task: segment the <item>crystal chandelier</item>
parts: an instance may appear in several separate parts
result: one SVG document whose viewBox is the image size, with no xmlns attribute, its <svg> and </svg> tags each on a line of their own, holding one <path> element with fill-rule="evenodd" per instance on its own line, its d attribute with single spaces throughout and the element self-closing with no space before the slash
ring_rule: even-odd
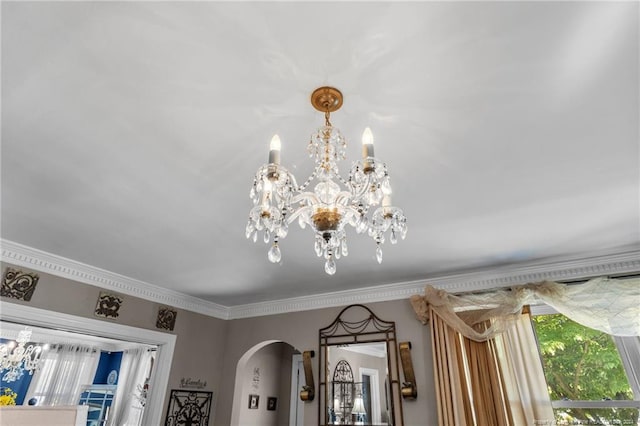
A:
<svg viewBox="0 0 640 426">
<path fill-rule="evenodd" d="M 20 379 L 26 369 L 31 376 L 37 369 L 42 353 L 42 346 L 31 344 L 25 347 L 32 335 L 32 329 L 26 328 L 20 331 L 16 342 L 12 342 L 0 344 L 0 374 L 5 373 L 1 380 L 7 382 L 11 382 Z"/>
<path fill-rule="evenodd" d="M 301 228 L 311 227 L 315 234 L 315 251 L 318 257 L 325 257 L 325 273 L 332 275 L 336 273 L 336 260 L 348 255 L 345 225 L 355 227 L 357 233 L 367 233 L 376 243 L 376 260 L 382 263 L 382 248 L 387 232 L 392 245 L 407 234 L 406 218 L 401 209 L 391 205 L 391 188 L 385 164 L 374 157 L 373 138 L 370 128 L 365 128 L 362 138 L 363 158 L 354 163 L 346 179 L 339 174 L 338 161 L 346 159 L 346 142 L 338 129 L 331 125 L 330 114 L 342 107 L 343 97 L 340 91 L 331 87 L 320 87 L 311 94 L 311 105 L 325 114 L 325 125 L 312 134 L 307 148 L 310 156 L 315 160 L 315 169 L 302 185 L 298 185 L 294 176 L 280 164 L 281 141 L 277 135 L 272 137 L 268 163 L 258 169 L 249 195 L 255 206 L 251 209 L 245 236 L 257 242 L 258 232 L 262 231 L 264 243 L 271 243 L 267 258 L 274 263 L 280 262 L 282 256 L 278 242 L 288 234 L 289 224 L 297 220 Z"/>
</svg>

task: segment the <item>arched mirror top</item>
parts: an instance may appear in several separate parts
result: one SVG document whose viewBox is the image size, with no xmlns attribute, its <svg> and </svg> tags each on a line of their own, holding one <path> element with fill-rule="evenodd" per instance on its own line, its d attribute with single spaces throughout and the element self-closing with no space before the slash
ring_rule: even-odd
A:
<svg viewBox="0 0 640 426">
<path fill-rule="evenodd" d="M 395 322 L 381 319 L 367 306 L 359 304 L 344 307 L 330 325 L 319 330 L 320 379 L 319 388 L 319 425 L 353 424 L 368 425 L 403 425 L 400 384 Z"/>
<path fill-rule="evenodd" d="M 380 339 L 380 333 L 393 335 L 391 337 L 395 339 L 395 322 L 382 320 L 378 317 L 366 306 L 359 304 L 355 304 L 344 308 L 330 325 L 324 328 L 320 329 L 320 339 L 335 338 L 333 339 L 347 338 L 344 340 L 352 339 L 354 343 L 368 338 L 365 336 L 372 336 L 378 341 L 387 339 Z M 335 342 L 332 344 L 340 344 Z"/>
<path fill-rule="evenodd" d="M 354 378 L 352 369 L 349 363 L 345 360 L 340 360 L 337 364 L 334 370 L 333 377 L 333 382 L 354 382 Z"/>
</svg>

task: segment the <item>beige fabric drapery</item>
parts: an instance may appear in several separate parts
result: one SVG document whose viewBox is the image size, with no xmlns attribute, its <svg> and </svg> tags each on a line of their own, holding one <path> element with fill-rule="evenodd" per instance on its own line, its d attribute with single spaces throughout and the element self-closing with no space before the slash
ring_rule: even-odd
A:
<svg viewBox="0 0 640 426">
<path fill-rule="evenodd" d="M 497 349 L 494 341 L 490 340 L 482 342 L 475 341 L 463 336 L 447 324 L 445 320 L 433 309 L 429 308 L 433 353 L 439 426 L 464 425 L 508 426 L 515 425 L 506 395 L 501 366 L 497 361 Z"/>
</svg>

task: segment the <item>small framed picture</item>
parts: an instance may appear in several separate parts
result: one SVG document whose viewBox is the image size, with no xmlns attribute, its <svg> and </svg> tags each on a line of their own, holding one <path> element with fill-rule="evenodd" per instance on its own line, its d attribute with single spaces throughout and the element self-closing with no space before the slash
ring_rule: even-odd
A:
<svg viewBox="0 0 640 426">
<path fill-rule="evenodd" d="M 275 411 L 277 406 L 277 397 L 268 397 L 267 404 L 267 410 L 270 411 Z"/>
<path fill-rule="evenodd" d="M 259 405 L 259 395 L 254 394 L 250 394 L 252 395 L 249 395 L 249 401 L 248 408 L 251 409 L 258 409 Z"/>
</svg>

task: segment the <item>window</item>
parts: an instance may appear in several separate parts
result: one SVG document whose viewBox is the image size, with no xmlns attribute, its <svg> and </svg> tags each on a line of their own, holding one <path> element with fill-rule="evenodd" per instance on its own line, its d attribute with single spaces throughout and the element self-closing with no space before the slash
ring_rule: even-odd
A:
<svg viewBox="0 0 640 426">
<path fill-rule="evenodd" d="M 98 364 L 100 352 L 93 347 L 75 344 L 54 344 L 44 354 L 41 361 L 41 370 L 35 373 L 27 394 L 26 401 L 35 397 L 39 406 L 71 405 L 77 405 L 81 392 L 81 385 L 92 383 Z"/>
<path fill-rule="evenodd" d="M 558 425 L 576 425 L 580 424 L 601 425 L 639 425 L 640 393 L 638 386 L 638 364 L 640 364 L 640 337 L 619 338 L 578 324 L 559 313 L 543 313 L 532 318 L 549 393 Z"/>
</svg>

